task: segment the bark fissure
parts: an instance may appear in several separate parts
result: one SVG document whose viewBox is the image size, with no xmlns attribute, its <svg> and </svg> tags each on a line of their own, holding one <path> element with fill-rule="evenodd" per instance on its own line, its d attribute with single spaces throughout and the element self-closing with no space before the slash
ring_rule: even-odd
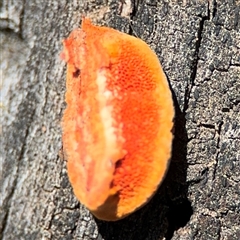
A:
<svg viewBox="0 0 240 240">
<path fill-rule="evenodd" d="M 12 200 L 17 189 L 18 180 L 19 176 L 19 167 L 21 159 L 23 158 L 26 147 L 26 142 L 29 132 L 27 127 L 25 135 L 23 139 L 23 144 L 21 148 L 21 150 L 19 156 L 17 160 L 17 169 L 15 177 L 13 181 L 13 183 L 11 187 L 11 191 L 6 199 L 7 203 L 7 209 L 6 214 L 2 223 L 2 234 L 0 234 L 0 237 L 4 237 L 5 230 L 8 223 L 9 213 L 11 209 L 12 205 Z"/>
<path fill-rule="evenodd" d="M 186 114 L 186 112 L 189 106 L 189 101 L 193 86 L 195 85 L 195 80 L 197 72 L 198 66 L 199 56 L 199 52 L 201 45 L 203 29 L 204 29 L 204 22 L 209 19 L 209 11 L 207 17 L 202 17 L 199 24 L 199 29 L 197 33 L 197 39 L 196 43 L 194 60 L 192 63 L 192 72 L 190 78 L 190 83 L 187 84 L 185 93 L 184 106 L 183 112 Z"/>
<path fill-rule="evenodd" d="M 22 0 L 22 4 L 23 6 L 22 10 L 20 14 L 20 18 L 19 31 L 19 35 L 20 39 L 24 40 L 23 31 L 24 25 L 23 20 L 24 22 L 24 17 L 25 5 L 25 1 L 27 0 Z"/>
</svg>

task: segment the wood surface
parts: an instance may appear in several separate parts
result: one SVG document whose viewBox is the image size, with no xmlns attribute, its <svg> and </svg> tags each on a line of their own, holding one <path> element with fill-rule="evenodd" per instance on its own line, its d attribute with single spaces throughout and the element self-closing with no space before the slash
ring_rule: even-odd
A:
<svg viewBox="0 0 240 240">
<path fill-rule="evenodd" d="M 0 55 L 1 77 L 1 161 L 1 169 L 0 184 L 1 188 L 0 217 L 0 239 L 8 240 L 23 239 L 34 239 L 133 240 L 185 240 L 192 239 L 213 240 L 240 240 L 240 45 L 240 0 L 172 0 L 168 1 L 160 0 L 97 0 L 93 1 L 41 0 L 1 0 L 0 27 L 1 44 Z M 147 42 L 159 57 L 172 89 L 176 113 L 171 165 L 164 181 L 156 194 L 147 205 L 128 217 L 118 222 L 104 222 L 95 219 L 74 197 L 66 172 L 66 162 L 58 155 L 62 145 L 61 138 L 61 119 L 65 105 L 64 100 L 66 65 L 59 57 L 62 47 L 62 39 L 67 37 L 73 29 L 79 27 L 83 15 L 91 18 L 94 23 L 109 26 L 138 37 Z"/>
</svg>

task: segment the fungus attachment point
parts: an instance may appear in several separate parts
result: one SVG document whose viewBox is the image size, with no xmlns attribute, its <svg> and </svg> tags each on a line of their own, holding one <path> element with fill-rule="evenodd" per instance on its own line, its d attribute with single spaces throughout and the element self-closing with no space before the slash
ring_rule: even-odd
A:
<svg viewBox="0 0 240 240">
<path fill-rule="evenodd" d="M 165 175 L 171 155 L 172 133 L 174 111 L 172 98 L 168 83 L 155 53 L 141 40 L 110 28 L 94 26 L 90 20 L 83 18 L 81 29 L 74 30 L 67 39 L 63 41 L 64 49 L 61 56 L 67 63 L 66 99 L 67 107 L 64 113 L 62 124 L 63 130 L 63 146 L 67 159 L 68 175 L 76 196 L 98 219 L 113 221 L 123 218 L 139 208 L 150 199 L 157 189 Z"/>
</svg>

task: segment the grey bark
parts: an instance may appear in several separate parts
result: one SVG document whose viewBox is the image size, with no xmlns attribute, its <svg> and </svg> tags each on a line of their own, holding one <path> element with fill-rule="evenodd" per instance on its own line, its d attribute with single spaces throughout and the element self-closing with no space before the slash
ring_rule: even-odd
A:
<svg viewBox="0 0 240 240">
<path fill-rule="evenodd" d="M 1 90 L 1 191 L 0 238 L 5 240 L 18 239 L 120 239 L 144 240 L 171 239 L 240 239 L 240 77 L 240 2 L 236 0 L 187 0 L 177 1 L 151 0 L 119 1 L 115 0 L 81 1 L 52 0 L 46 1 L 41 0 L 17 1 L 4 0 L 0 2 L 1 12 Z M 61 40 L 79 25 L 83 14 L 91 18 L 95 23 L 107 25 L 136 36 L 146 41 L 158 55 L 172 88 L 176 112 L 172 160 L 167 176 L 152 200 L 145 206 L 125 219 L 117 222 L 104 222 L 97 220 L 78 202 L 74 196 L 66 174 L 66 162 L 60 159 L 58 152 L 61 148 L 61 117 L 64 109 L 65 77 L 65 64 L 58 58 L 62 48 Z"/>
</svg>

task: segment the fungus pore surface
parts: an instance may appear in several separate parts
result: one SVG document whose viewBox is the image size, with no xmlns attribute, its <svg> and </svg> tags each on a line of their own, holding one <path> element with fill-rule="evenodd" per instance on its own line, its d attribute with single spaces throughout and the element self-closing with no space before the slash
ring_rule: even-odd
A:
<svg viewBox="0 0 240 240">
<path fill-rule="evenodd" d="M 99 219 L 113 221 L 123 218 L 140 207 L 147 202 L 157 189 L 165 174 L 171 154 L 172 134 L 174 111 L 172 98 L 168 83 L 155 53 L 141 40 L 110 28 L 94 26 L 90 20 L 83 18 L 81 29 L 73 30 L 69 37 L 63 41 L 64 49 L 61 56 L 67 63 L 66 99 L 67 107 L 64 113 L 62 124 L 63 130 L 63 146 L 67 159 L 68 175 L 76 197 Z"/>
</svg>

